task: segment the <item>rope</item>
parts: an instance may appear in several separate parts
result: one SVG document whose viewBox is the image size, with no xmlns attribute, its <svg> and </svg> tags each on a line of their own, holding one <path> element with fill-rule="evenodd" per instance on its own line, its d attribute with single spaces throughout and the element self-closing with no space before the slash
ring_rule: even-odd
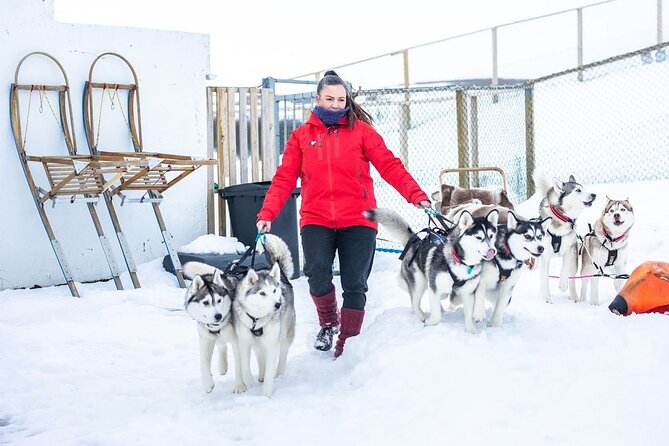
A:
<svg viewBox="0 0 669 446">
<path fill-rule="evenodd" d="M 395 253 L 401 254 L 403 251 L 403 250 L 387 248 L 376 248 L 376 251 L 382 252 Z"/>
<path fill-rule="evenodd" d="M 614 279 L 629 279 L 629 274 L 614 274 L 600 273 L 588 275 L 569 276 L 566 278 L 571 279 L 581 279 L 599 277 L 606 277 Z M 562 278 L 559 276 L 549 275 L 550 278 Z"/>
<path fill-rule="evenodd" d="M 160 181 L 166 182 L 165 172 L 160 171 L 158 177 L 150 186 L 154 186 Z M 143 202 L 147 194 L 149 193 L 150 189 L 147 189 L 147 190 L 142 196 L 140 199 L 140 202 Z M 169 172 L 173 169 L 172 168 L 171 164 L 168 164 L 167 169 L 168 173 Z"/>
</svg>

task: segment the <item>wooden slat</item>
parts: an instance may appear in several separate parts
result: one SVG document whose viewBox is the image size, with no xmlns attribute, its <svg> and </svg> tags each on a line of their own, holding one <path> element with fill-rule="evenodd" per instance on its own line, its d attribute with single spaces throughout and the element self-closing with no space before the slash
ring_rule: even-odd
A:
<svg viewBox="0 0 669 446">
<path fill-rule="evenodd" d="M 249 89 L 250 119 L 250 140 L 251 162 L 251 177 L 253 182 L 257 182 L 261 180 L 259 176 L 259 154 L 258 111 L 257 107 L 258 93 L 258 89 L 254 87 Z"/>
<path fill-rule="evenodd" d="M 240 169 L 240 183 L 248 183 L 248 177 L 248 129 L 247 97 L 248 89 L 246 88 L 238 88 L 239 96 L 239 102 L 238 100 L 239 108 L 239 132 L 238 139 L 240 150 L 240 157 L 239 161 Z"/>
<path fill-rule="evenodd" d="M 235 115 L 235 88 L 230 87 L 226 89 L 227 91 L 227 108 L 228 112 L 226 116 L 227 118 L 227 130 L 228 136 L 226 140 L 227 144 L 226 151 L 228 162 L 227 164 L 229 168 L 228 172 L 230 183 L 231 185 L 238 184 L 237 180 L 236 145 L 236 128 Z"/>
<path fill-rule="evenodd" d="M 224 115 L 227 111 L 227 99 L 224 98 L 224 90 L 221 88 L 216 88 L 216 146 L 218 162 L 218 180 L 219 190 L 225 187 L 225 172 L 227 161 L 224 155 L 223 136 L 224 128 L 223 130 Z M 222 236 L 226 236 L 226 214 L 225 201 L 219 194 L 218 201 L 218 212 L 219 218 L 218 235 Z"/>
</svg>

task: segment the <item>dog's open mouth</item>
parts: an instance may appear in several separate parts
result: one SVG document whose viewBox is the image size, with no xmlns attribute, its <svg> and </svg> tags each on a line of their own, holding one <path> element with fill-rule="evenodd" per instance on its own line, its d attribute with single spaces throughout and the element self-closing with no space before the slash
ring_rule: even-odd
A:
<svg viewBox="0 0 669 446">
<path fill-rule="evenodd" d="M 589 201 L 585 201 L 584 204 L 587 207 L 591 207 L 592 205 L 595 200 L 594 197 L 593 199 Z"/>
<path fill-rule="evenodd" d="M 624 224 L 624 221 L 623 220 L 616 220 L 612 223 L 616 226 L 622 226 L 620 225 Z"/>
<path fill-rule="evenodd" d="M 526 251 L 530 253 L 533 257 L 537 258 L 541 256 L 541 253 L 535 253 L 531 251 L 527 248 L 524 248 Z"/>
</svg>

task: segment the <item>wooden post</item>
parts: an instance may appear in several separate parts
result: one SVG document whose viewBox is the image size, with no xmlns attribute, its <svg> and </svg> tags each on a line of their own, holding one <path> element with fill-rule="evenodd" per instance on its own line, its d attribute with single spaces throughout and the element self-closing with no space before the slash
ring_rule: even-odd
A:
<svg viewBox="0 0 669 446">
<path fill-rule="evenodd" d="M 477 96 L 472 96 L 470 106 L 470 116 L 471 138 L 471 154 L 472 158 L 471 163 L 472 167 L 479 167 L 478 121 L 478 117 Z M 475 171 L 472 173 L 473 179 L 473 187 L 480 187 L 479 175 L 479 171 Z"/>
<path fill-rule="evenodd" d="M 217 132 L 216 144 L 218 163 L 218 184 L 220 189 L 224 188 L 226 184 L 225 177 L 226 177 L 227 161 L 224 148 L 227 135 L 224 127 L 225 117 L 227 114 L 227 95 L 223 88 L 216 88 L 216 120 Z M 225 200 L 219 194 L 218 205 L 218 235 L 222 236 L 226 236 L 226 211 Z"/>
<path fill-rule="evenodd" d="M 408 142 L 408 133 L 411 125 L 410 106 L 410 96 L 408 90 L 410 85 L 409 74 L 409 69 L 408 50 L 402 51 L 403 59 L 403 71 L 405 92 L 403 94 L 403 98 L 401 108 L 400 131 L 400 145 L 399 149 L 400 155 L 399 157 L 402 161 L 407 169 L 409 169 Z"/>
<path fill-rule="evenodd" d="M 468 140 L 466 97 L 464 92 L 461 88 L 456 91 L 456 116 L 457 130 L 458 152 L 458 168 L 470 167 L 468 165 L 469 156 L 467 138 Z M 466 172 L 459 172 L 459 186 L 465 188 L 469 188 L 469 177 Z"/>
<path fill-rule="evenodd" d="M 525 122 L 526 144 L 526 172 L 527 198 L 533 195 L 535 191 L 535 186 L 533 178 L 535 167 L 535 152 L 534 129 L 533 98 L 533 85 L 531 84 L 525 88 Z"/>
<path fill-rule="evenodd" d="M 262 176 L 264 181 L 270 181 L 274 173 L 275 167 L 273 164 L 275 145 L 275 119 L 274 110 L 275 106 L 274 99 L 274 92 L 270 89 L 262 88 L 261 93 L 261 142 Z"/>
<path fill-rule="evenodd" d="M 216 234 L 215 219 L 215 199 L 214 195 L 218 192 L 213 189 L 214 177 L 214 166 L 210 165 L 207 168 L 206 207 L 207 211 L 207 234 Z M 207 158 L 214 159 L 215 144 L 214 143 L 214 133 L 215 123 L 213 109 L 214 105 L 213 102 L 215 94 L 215 90 L 211 87 L 206 87 L 206 94 L 207 120 Z"/>
</svg>

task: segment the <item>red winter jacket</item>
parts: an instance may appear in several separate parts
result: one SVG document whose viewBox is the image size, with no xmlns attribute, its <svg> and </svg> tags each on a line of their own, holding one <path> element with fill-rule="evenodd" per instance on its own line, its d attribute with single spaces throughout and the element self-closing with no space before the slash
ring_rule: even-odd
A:
<svg viewBox="0 0 669 446">
<path fill-rule="evenodd" d="M 360 225 L 377 229 L 377 225 L 363 217 L 362 211 L 376 207 L 370 168 L 370 161 L 385 181 L 392 185 L 409 203 L 417 203 L 428 198 L 405 168 L 401 161 L 387 148 L 381 136 L 369 125 L 357 119 L 352 129 L 347 126 L 347 116 L 328 129 L 313 112 L 307 122 L 292 133 L 287 143 L 283 157 L 264 200 L 262 208 L 257 215 L 258 220 L 274 220 L 296 185 L 297 177 L 301 177 L 301 192 L 300 227 L 307 225 L 319 225 L 334 229 Z"/>
</svg>

